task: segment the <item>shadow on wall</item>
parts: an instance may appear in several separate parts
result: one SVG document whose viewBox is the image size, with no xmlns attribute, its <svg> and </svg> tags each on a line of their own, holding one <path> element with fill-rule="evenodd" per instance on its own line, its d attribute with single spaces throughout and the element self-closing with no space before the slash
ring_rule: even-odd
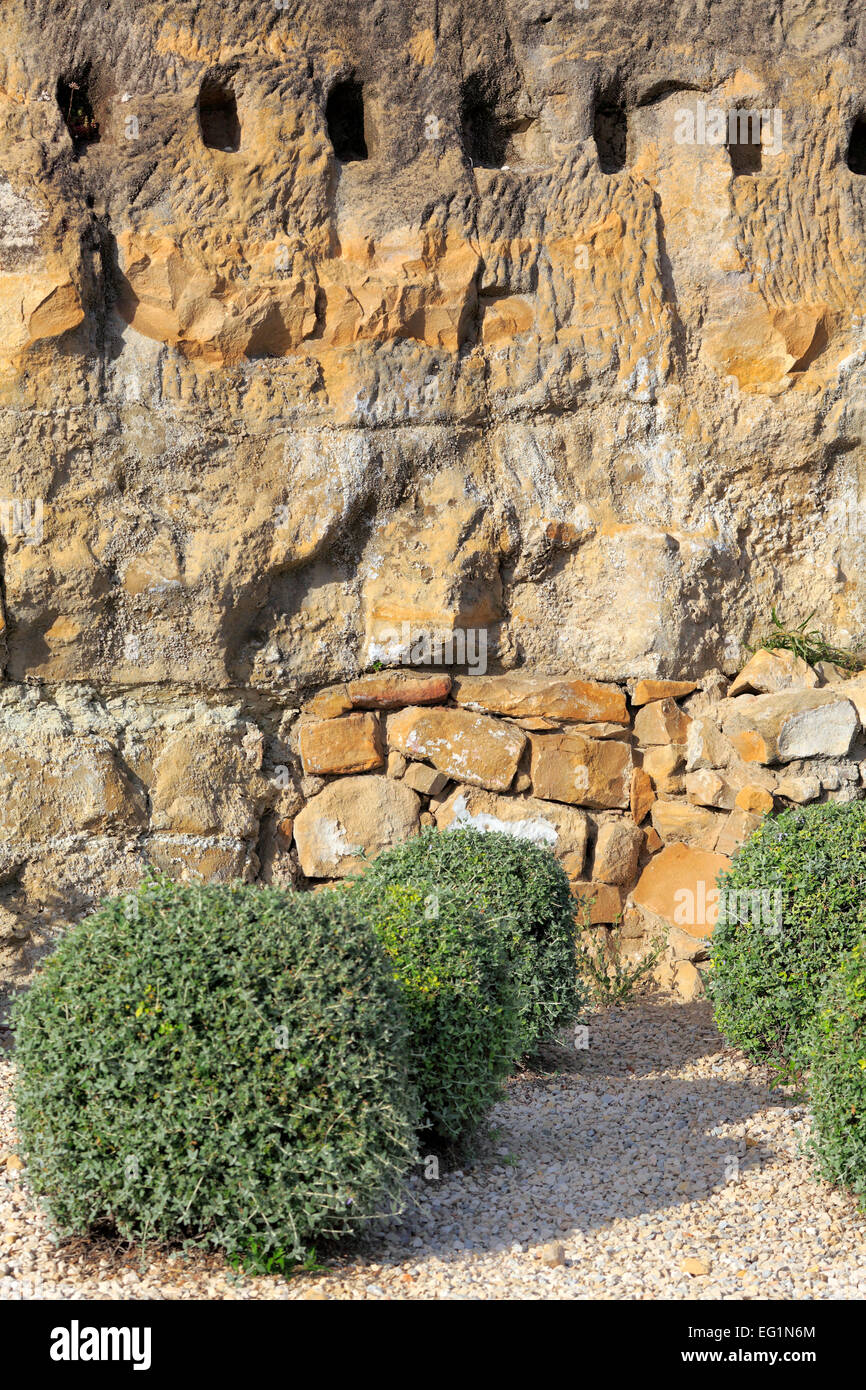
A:
<svg viewBox="0 0 866 1390">
<path fill-rule="evenodd" d="M 197 106 L 201 136 L 206 147 L 227 152 L 237 152 L 241 145 L 241 130 L 235 93 L 229 80 L 215 74 L 207 76 L 201 85 Z"/>
<path fill-rule="evenodd" d="M 365 119 L 363 84 L 353 76 L 336 83 L 329 93 L 326 104 L 326 125 L 335 156 L 340 163 L 368 160 L 368 146 Z"/>
</svg>

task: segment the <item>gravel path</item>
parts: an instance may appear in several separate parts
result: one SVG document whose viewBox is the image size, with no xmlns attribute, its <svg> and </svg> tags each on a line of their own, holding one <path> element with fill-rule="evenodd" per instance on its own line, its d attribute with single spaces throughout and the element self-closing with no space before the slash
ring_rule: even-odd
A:
<svg viewBox="0 0 866 1390">
<path fill-rule="evenodd" d="M 705 1002 L 687 1005 L 659 1001 L 597 1015 L 590 1023 L 589 1051 L 549 1053 L 550 1072 L 530 1072 L 513 1080 L 493 1116 L 493 1135 L 476 1162 L 462 1170 L 442 1165 L 438 1181 L 418 1172 L 411 1183 L 414 1206 L 404 1215 L 327 1258 L 327 1272 L 292 1279 L 235 1277 L 217 1257 L 162 1255 L 141 1264 L 138 1255 L 83 1240 L 56 1246 L 42 1217 L 29 1205 L 25 1176 L 17 1171 L 10 1099 L 11 1057 L 0 1053 L 0 1299 L 45 1297 L 205 1299 L 304 1298 L 752 1298 L 866 1298 L 866 1222 L 848 1197 L 813 1178 L 801 1145 L 808 1131 L 807 1111 L 797 1096 L 769 1089 L 765 1075 L 722 1047 Z"/>
</svg>

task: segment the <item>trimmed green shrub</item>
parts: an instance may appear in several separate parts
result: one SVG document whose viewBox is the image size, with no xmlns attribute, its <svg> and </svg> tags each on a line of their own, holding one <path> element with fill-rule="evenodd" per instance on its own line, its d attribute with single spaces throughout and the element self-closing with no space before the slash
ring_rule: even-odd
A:
<svg viewBox="0 0 866 1390">
<path fill-rule="evenodd" d="M 551 853 L 527 840 L 500 832 L 482 832 L 468 827 L 441 832 L 432 828 L 380 854 L 365 871 L 365 882 L 371 885 L 400 883 L 416 885 L 425 895 L 462 892 L 487 921 L 494 922 L 505 935 L 517 990 L 521 1051 L 531 1053 L 539 1043 L 550 1039 L 558 1028 L 574 1021 L 586 1001 L 577 977 L 575 954 L 575 905 L 566 875 Z"/>
<path fill-rule="evenodd" d="M 798 808 L 765 819 L 737 855 L 730 870 L 718 877 L 722 893 L 720 917 L 713 935 L 709 989 L 718 1026 L 724 1037 L 754 1060 L 773 1063 L 785 1072 L 798 1071 L 809 1065 L 804 1033 L 815 1011 L 822 987 L 843 952 L 858 942 L 866 925 L 866 804 L 859 802 Z"/>
<path fill-rule="evenodd" d="M 515 985 L 511 977 L 509 956 L 504 935 L 482 917 L 464 895 L 443 889 L 430 894 L 410 883 L 373 881 L 365 877 L 352 883 L 347 890 L 358 903 L 358 912 L 374 926 L 393 964 L 394 976 L 400 986 L 411 1037 L 411 1076 L 420 1098 L 424 1123 L 439 1140 L 451 1143 L 467 1138 L 501 1095 L 501 1084 L 519 1058 L 520 1044 Z"/>
<path fill-rule="evenodd" d="M 862 1210 L 866 1210 L 866 945 L 859 943 L 839 963 L 827 980 L 817 1011 L 808 1029 L 807 1043 L 811 1056 L 809 1087 L 813 1125 L 811 1148 L 822 1176 L 855 1192 Z"/>
<path fill-rule="evenodd" d="M 61 1231 L 71 1233 L 106 1224 L 128 1241 L 175 1240 L 223 1248 L 230 1257 L 305 1256 L 319 1237 L 340 1234 L 365 1217 L 394 1208 L 404 1172 L 416 1156 L 417 1099 L 408 1080 L 405 1024 L 390 963 L 377 938 L 342 894 L 294 894 L 267 888 L 178 884 L 154 875 L 128 896 L 108 901 L 64 937 L 15 1011 L 18 1123 L 32 1183 Z"/>
</svg>

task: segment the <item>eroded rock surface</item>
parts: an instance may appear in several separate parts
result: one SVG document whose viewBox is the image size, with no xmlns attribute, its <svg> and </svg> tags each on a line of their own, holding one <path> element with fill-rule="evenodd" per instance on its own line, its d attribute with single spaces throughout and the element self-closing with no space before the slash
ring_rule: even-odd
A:
<svg viewBox="0 0 866 1390">
<path fill-rule="evenodd" d="M 505 668 L 607 681 L 689 677 L 718 665 L 730 672 L 774 600 L 794 617 L 816 609 L 835 638 L 864 638 L 862 498 L 866 199 L 862 93 L 866 87 L 866 14 L 828 0 L 779 12 L 769 1 L 656 4 L 653 0 L 594 0 L 588 8 L 443 0 L 427 14 L 393 3 L 347 10 L 333 0 L 135 5 L 6 0 L 0 109 L 4 155 L 0 186 L 0 499 L 11 504 L 3 566 L 8 676 L 135 686 L 166 681 L 272 691 L 347 678 L 410 650 L 419 632 L 485 628 L 490 658 Z M 87 104 L 99 139 L 82 138 L 75 111 Z"/>
</svg>

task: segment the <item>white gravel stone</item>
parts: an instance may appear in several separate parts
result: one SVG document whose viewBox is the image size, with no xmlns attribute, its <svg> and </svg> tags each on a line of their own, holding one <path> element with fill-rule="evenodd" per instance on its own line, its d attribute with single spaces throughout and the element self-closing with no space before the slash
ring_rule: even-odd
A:
<svg viewBox="0 0 866 1390">
<path fill-rule="evenodd" d="M 656 999 L 631 1008 L 600 1013 L 592 1019 L 593 1049 L 585 1051 L 550 1050 L 548 1072 L 523 1072 L 510 1082 L 474 1163 L 457 1170 L 442 1162 L 438 1182 L 413 1175 L 406 1213 L 374 1226 L 350 1245 L 319 1254 L 327 1271 L 291 1279 L 238 1276 L 216 1255 L 119 1252 L 110 1243 L 81 1240 L 55 1244 L 45 1217 L 30 1202 L 25 1173 L 0 1167 L 0 1299 L 350 1299 L 847 1299 L 866 1294 L 866 1224 L 849 1196 L 814 1178 L 803 1147 L 809 1116 L 799 1097 L 769 1086 L 768 1076 L 722 1045 L 705 1001 L 683 1004 Z M 0 1156 L 17 1152 L 10 1092 L 13 1068 L 9 1053 L 0 1053 Z M 561 1244 L 566 1263 L 549 1266 L 543 1252 Z M 710 1271 L 695 1277 L 681 1266 L 697 1260 Z"/>
</svg>

